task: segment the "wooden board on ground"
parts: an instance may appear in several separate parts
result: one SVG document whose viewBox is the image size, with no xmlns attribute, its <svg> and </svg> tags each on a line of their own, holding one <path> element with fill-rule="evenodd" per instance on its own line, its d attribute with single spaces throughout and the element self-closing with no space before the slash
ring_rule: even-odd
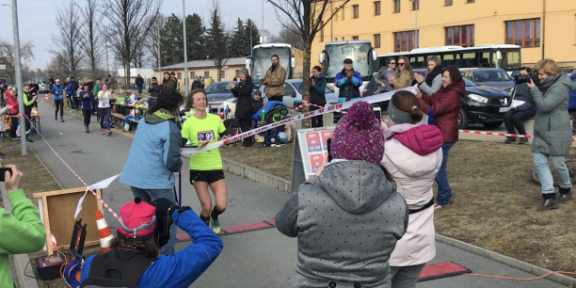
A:
<svg viewBox="0 0 576 288">
<path fill-rule="evenodd" d="M 74 215 L 79 200 L 84 194 L 86 187 L 76 188 L 46 192 L 36 193 L 32 194 L 34 198 L 39 198 L 41 207 L 40 207 L 46 233 L 46 241 L 47 255 L 53 255 L 50 230 L 54 234 L 57 244 L 56 250 L 65 250 L 69 248 L 75 221 L 82 218 L 82 223 L 88 224 L 86 228 L 87 232 L 85 243 L 85 247 L 100 245 L 100 240 L 94 212 L 99 210 L 104 213 L 102 204 L 92 193 L 88 192 L 84 200 L 81 211 L 75 220 Z M 102 190 L 95 190 L 98 196 L 102 197 Z"/>
</svg>

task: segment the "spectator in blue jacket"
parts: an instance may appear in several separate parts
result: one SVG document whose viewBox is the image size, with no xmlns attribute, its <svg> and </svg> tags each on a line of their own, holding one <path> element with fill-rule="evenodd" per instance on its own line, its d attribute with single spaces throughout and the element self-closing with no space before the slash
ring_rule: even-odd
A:
<svg viewBox="0 0 576 288">
<path fill-rule="evenodd" d="M 72 110 L 76 110 L 75 95 L 78 87 L 75 81 L 74 77 L 70 77 L 70 81 L 67 84 L 66 90 L 67 94 L 67 97 L 69 102 L 69 106 L 70 106 Z"/>
<path fill-rule="evenodd" d="M 111 250 L 102 255 L 92 255 L 85 260 L 81 270 L 80 287 L 132 287 L 127 284 L 145 287 L 182 288 L 190 285 L 203 274 L 214 261 L 223 249 L 223 243 L 199 218 L 189 206 L 181 207 L 166 199 L 161 198 L 154 202 L 154 206 L 137 198 L 132 202 L 125 204 L 120 210 L 120 222 L 117 230 L 117 234 L 110 243 Z M 159 243 L 163 240 L 162 226 L 172 221 L 192 238 L 192 244 L 170 256 L 158 255 Z"/>
<path fill-rule="evenodd" d="M 134 196 L 150 202 L 160 198 L 165 198 L 175 203 L 173 189 L 175 182 L 174 172 L 179 172 L 182 164 L 180 149 L 186 142 L 182 141 L 181 133 L 176 123 L 175 118 L 182 102 L 182 95 L 174 89 L 164 89 L 158 97 L 156 106 L 152 107 L 144 118 L 140 120 L 120 179 L 121 183 L 131 186 Z M 177 226 L 173 225 L 170 228 L 170 238 L 167 244 L 161 247 L 160 252 L 164 255 L 169 255 L 173 253 Z"/>
<path fill-rule="evenodd" d="M 512 92 L 513 97 L 513 101 L 511 109 L 505 113 L 504 118 L 505 126 L 508 134 L 516 134 L 515 127 L 518 131 L 518 134 L 522 135 L 526 135 L 526 132 L 523 121 L 535 116 L 537 112 L 536 106 L 532 103 L 528 102 L 528 97 L 529 91 L 527 83 L 523 83 L 515 86 Z M 531 72 L 531 68 L 527 67 L 522 67 L 520 70 L 520 75 L 527 75 Z M 506 137 L 505 144 L 510 144 L 516 141 L 516 137 Z M 526 138 L 520 138 L 519 144 L 526 144 L 529 140 Z"/>
<path fill-rule="evenodd" d="M 354 71 L 353 67 L 353 63 L 352 59 L 348 58 L 344 60 L 344 66 L 343 70 L 336 75 L 335 80 L 335 85 L 340 88 L 339 93 L 339 97 L 338 102 L 341 103 L 347 101 L 355 100 L 361 97 L 359 88 L 362 84 L 363 80 L 359 72 Z"/>
<path fill-rule="evenodd" d="M 63 117 L 63 94 L 64 88 L 61 84 L 59 79 L 56 79 L 55 83 L 57 84 L 52 88 L 51 94 L 54 94 L 55 108 L 55 118 L 56 122 L 58 119 L 57 115 L 59 110 L 60 112 L 60 116 L 61 122 L 64 122 Z"/>
</svg>

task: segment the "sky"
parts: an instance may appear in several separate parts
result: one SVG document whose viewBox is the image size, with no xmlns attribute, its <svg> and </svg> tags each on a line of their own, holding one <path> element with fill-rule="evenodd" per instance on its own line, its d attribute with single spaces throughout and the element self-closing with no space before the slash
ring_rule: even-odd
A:
<svg viewBox="0 0 576 288">
<path fill-rule="evenodd" d="M 56 12 L 63 0 L 26 0 L 18 2 L 18 15 L 20 44 L 31 40 L 35 46 L 34 51 L 35 58 L 29 67 L 44 69 L 47 65 L 52 55 L 49 50 L 56 47 L 52 40 L 52 36 L 57 34 L 57 27 L 55 19 Z M 260 29 L 264 28 L 275 34 L 281 29 L 276 12 L 270 3 L 264 3 L 264 25 L 262 25 L 262 0 L 220 0 L 220 6 L 222 10 L 222 15 L 227 29 L 233 29 L 238 18 L 245 20 L 249 17 L 254 20 L 256 24 Z M 13 27 L 10 7 L 0 6 L 0 25 L 3 29 L 0 38 L 13 44 Z M 208 22 L 208 11 L 211 1 L 185 0 L 187 14 L 198 13 L 203 19 L 206 26 Z M 175 14 L 181 18 L 182 12 L 182 0 L 164 0 L 160 10 L 165 15 Z M 11 4 L 11 0 L 0 0 L 0 3 L 6 3 Z M 73 0 L 82 5 L 84 0 Z"/>
</svg>

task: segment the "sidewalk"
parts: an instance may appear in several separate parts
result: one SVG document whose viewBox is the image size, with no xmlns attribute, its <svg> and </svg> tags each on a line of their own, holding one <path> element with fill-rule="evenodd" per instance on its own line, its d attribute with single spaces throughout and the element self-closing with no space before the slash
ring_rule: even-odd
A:
<svg viewBox="0 0 576 288">
<path fill-rule="evenodd" d="M 274 228 L 263 230 L 223 236 L 224 250 L 215 262 L 191 287 L 229 288 L 227 287 L 281 288 L 290 287 L 296 266 L 297 248 L 296 239 L 285 237 Z M 109 137 L 100 135 L 97 125 L 91 124 L 91 134 L 85 134 L 82 120 L 66 118 L 66 123 L 55 122 L 52 117 L 54 109 L 43 102 L 38 105 L 42 116 L 42 133 L 49 143 L 84 181 L 91 184 L 120 173 L 126 160 L 132 139 L 118 134 Z M 228 209 L 221 217 L 221 222 L 224 227 L 273 219 L 288 198 L 288 194 L 269 188 L 230 174 L 226 174 L 229 199 Z M 452 261 L 470 269 L 475 273 L 514 277 L 535 277 L 529 274 L 453 247 L 437 243 L 437 256 L 430 263 Z M 511 287 L 566 287 L 547 280 L 529 281 L 513 281 L 471 276 L 457 276 L 443 279 L 418 283 L 417 288 L 496 287 L 513 288 Z M 65 188 L 82 187 L 81 183 L 37 136 L 31 136 L 34 143 L 29 144 Z M 130 188 L 115 181 L 104 193 L 104 200 L 116 213 L 124 203 L 133 199 Z M 191 206 L 194 211 L 199 211 L 200 206 L 195 193 L 188 181 L 188 172 L 182 175 L 183 205 Z M 105 217 L 111 229 L 117 226 L 117 221 L 106 211 Z M 176 245 L 177 251 L 193 243 L 183 242 Z M 184 158 L 183 171 L 187 171 L 188 159 Z"/>
</svg>

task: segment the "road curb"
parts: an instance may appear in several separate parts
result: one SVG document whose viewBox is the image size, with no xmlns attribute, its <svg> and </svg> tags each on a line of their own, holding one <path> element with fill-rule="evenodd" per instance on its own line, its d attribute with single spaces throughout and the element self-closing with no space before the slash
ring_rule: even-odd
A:
<svg viewBox="0 0 576 288">
<path fill-rule="evenodd" d="M 260 170 L 254 168 L 246 165 L 244 165 L 228 159 L 222 158 L 223 166 L 223 170 L 225 171 L 261 184 L 265 186 L 279 190 L 291 194 L 290 188 L 291 184 L 290 181 L 281 178 Z"/>
<path fill-rule="evenodd" d="M 436 241 L 480 256 L 503 264 L 511 267 L 534 275 L 539 276 L 552 272 L 552 271 L 541 267 L 518 260 L 492 251 L 476 246 L 451 238 L 436 233 Z M 553 274 L 543 278 L 571 287 L 576 287 L 576 279 L 562 274 Z"/>
</svg>

